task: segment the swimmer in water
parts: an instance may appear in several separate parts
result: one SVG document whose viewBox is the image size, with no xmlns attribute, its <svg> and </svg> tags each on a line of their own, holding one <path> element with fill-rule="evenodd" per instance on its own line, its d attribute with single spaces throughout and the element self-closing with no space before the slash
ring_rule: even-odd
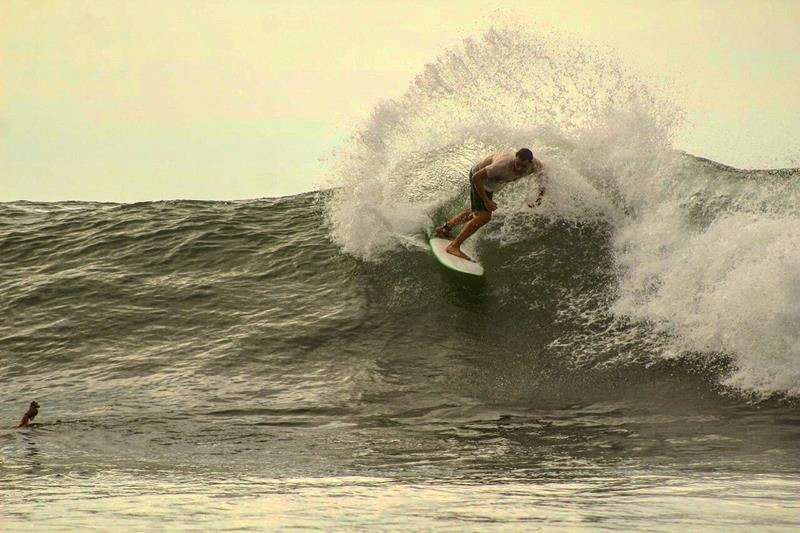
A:
<svg viewBox="0 0 800 533">
<path fill-rule="evenodd" d="M 28 410 L 23 416 L 17 428 L 22 427 L 28 426 L 30 421 L 34 419 L 38 413 L 39 405 L 36 401 L 32 401 L 29 406 Z"/>
</svg>

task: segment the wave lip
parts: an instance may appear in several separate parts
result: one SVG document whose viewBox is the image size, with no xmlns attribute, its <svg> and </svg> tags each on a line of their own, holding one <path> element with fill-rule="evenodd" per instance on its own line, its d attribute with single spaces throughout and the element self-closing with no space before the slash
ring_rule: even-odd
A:
<svg viewBox="0 0 800 533">
<path fill-rule="evenodd" d="M 544 162 L 551 181 L 544 204 L 534 212 L 527 209 L 531 188 L 520 182 L 503 191 L 494 220 L 476 239 L 482 257 L 481 247 L 500 253 L 492 242 L 514 247 L 518 260 L 532 265 L 527 279 L 540 277 L 541 266 L 532 259 L 543 252 L 525 236 L 561 225 L 609 227 L 608 235 L 586 245 L 600 250 L 610 248 L 607 286 L 597 289 L 602 298 L 564 288 L 574 302 L 561 314 L 577 313 L 572 325 L 610 324 L 605 339 L 594 333 L 572 331 L 553 345 L 571 346 L 576 361 L 659 360 L 704 353 L 711 366 L 720 355 L 731 359 L 733 371 L 720 379 L 725 386 L 764 398 L 774 393 L 800 395 L 798 312 L 797 272 L 800 261 L 797 238 L 800 197 L 796 169 L 743 171 L 673 150 L 672 141 L 685 116 L 679 106 L 619 63 L 594 51 L 511 30 L 490 30 L 477 39 L 468 39 L 427 65 L 402 97 L 382 103 L 333 162 L 330 169 L 338 188 L 324 202 L 331 238 L 344 253 L 359 260 L 381 264 L 395 259 L 397 251 L 423 249 L 421 234 L 466 204 L 466 169 L 487 154 L 529 145 Z M 635 328 L 637 353 L 618 353 Z M 589 337 L 608 349 L 588 348 L 577 341 Z M 522 280 L 505 280 L 521 292 L 529 289 Z M 557 287 L 565 281 L 554 277 L 548 282 Z"/>
</svg>

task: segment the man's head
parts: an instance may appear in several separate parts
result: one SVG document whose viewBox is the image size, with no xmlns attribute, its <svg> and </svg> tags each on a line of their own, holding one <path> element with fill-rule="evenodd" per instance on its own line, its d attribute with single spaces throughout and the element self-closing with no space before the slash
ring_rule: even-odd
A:
<svg viewBox="0 0 800 533">
<path fill-rule="evenodd" d="M 530 168 L 532 164 L 533 160 L 533 154 L 531 150 L 527 148 L 522 148 L 514 154 L 516 156 L 515 160 L 514 165 L 516 172 L 520 173 L 527 172 Z"/>
<path fill-rule="evenodd" d="M 516 157 L 524 161 L 528 161 L 529 162 L 533 160 L 533 153 L 530 149 L 526 148 L 522 148 L 515 153 Z"/>
</svg>

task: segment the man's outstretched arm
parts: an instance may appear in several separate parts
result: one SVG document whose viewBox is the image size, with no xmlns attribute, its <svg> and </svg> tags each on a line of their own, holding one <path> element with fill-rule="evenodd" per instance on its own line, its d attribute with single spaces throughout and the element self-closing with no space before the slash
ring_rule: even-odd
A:
<svg viewBox="0 0 800 533">
<path fill-rule="evenodd" d="M 538 195 L 536 199 L 532 204 L 528 204 L 530 208 L 537 207 L 540 205 L 545 194 L 548 181 L 548 177 L 545 173 L 541 162 L 536 161 L 538 164 L 532 175 L 538 182 Z"/>
</svg>

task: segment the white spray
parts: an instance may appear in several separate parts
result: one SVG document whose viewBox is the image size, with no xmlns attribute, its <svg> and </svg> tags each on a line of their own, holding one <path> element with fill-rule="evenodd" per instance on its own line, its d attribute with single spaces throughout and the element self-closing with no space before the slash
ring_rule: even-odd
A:
<svg viewBox="0 0 800 533">
<path fill-rule="evenodd" d="M 468 39 L 457 49 L 447 51 L 416 78 L 403 97 L 379 105 L 354 138 L 336 154 L 330 170 L 337 188 L 325 205 L 332 239 L 347 253 L 364 260 L 381 261 L 389 251 L 414 243 L 413 237 L 433 225 L 433 211 L 466 192 L 466 169 L 489 153 L 530 146 L 544 162 L 551 180 L 545 203 L 536 211 L 537 216 L 581 222 L 601 219 L 612 226 L 618 277 L 617 298 L 610 311 L 622 319 L 642 322 L 661 339 L 652 357 L 675 357 L 687 352 L 724 354 L 734 358 L 736 369 L 725 384 L 763 395 L 779 392 L 800 395 L 800 225 L 798 176 L 763 174 L 749 176 L 675 152 L 670 143 L 684 116 L 678 108 L 607 57 L 557 41 L 510 31 L 490 30 L 479 41 Z M 530 192 L 523 183 L 505 189 L 495 225 L 512 218 L 533 219 L 525 204 Z M 500 233 L 518 231 L 516 223 Z"/>
</svg>

